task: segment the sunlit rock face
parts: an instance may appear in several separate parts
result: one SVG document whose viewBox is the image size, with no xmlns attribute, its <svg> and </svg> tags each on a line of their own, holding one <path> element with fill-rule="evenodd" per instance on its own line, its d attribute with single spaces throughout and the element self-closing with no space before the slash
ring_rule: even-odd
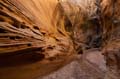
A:
<svg viewBox="0 0 120 79">
<path fill-rule="evenodd" d="M 75 15 L 77 13 L 76 12 L 80 12 L 79 13 L 82 17 L 82 14 L 85 16 L 90 18 L 91 17 L 96 14 L 97 8 L 97 4 L 96 6 L 97 2 L 96 0 L 60 0 L 60 3 L 63 3 L 60 5 L 63 5 L 63 9 L 65 10 L 66 15 L 69 15 L 70 13 L 69 8 L 70 9 L 72 9 L 74 10 L 72 11 L 76 13 L 73 13 L 71 13 L 71 15 Z M 69 11 L 69 13 L 66 12 Z M 69 7 L 68 8 L 68 6 L 69 6 Z M 70 8 L 70 7 L 71 7 L 72 8 Z M 75 9 L 75 7 L 76 7 L 76 8 Z M 78 9 L 79 9 L 79 10 L 78 11 Z"/>
<path fill-rule="evenodd" d="M 58 24 L 56 23 L 60 20 L 58 19 L 57 21 L 54 17 L 55 17 L 55 11 L 58 12 L 54 9 L 56 9 L 58 2 L 57 0 L 45 0 L 43 1 L 39 0 L 37 1 L 33 0 L 29 1 L 29 0 L 24 1 L 24 0 L 19 1 L 15 0 L 12 0 L 8 1 L 0 1 L 2 5 L 1 6 L 0 10 L 1 12 L 1 20 L 0 22 L 1 26 L 1 30 L 4 30 L 2 31 L 1 32 L 1 39 L 0 41 L 2 42 L 1 46 L 8 46 L 4 48 L 1 48 L 1 53 L 7 53 L 19 51 L 28 49 L 28 48 L 32 49 L 33 48 L 40 48 L 45 52 L 46 49 L 54 49 L 54 47 L 57 53 L 57 50 L 62 50 L 61 46 L 63 45 L 64 48 L 64 45 L 66 49 L 66 46 L 68 51 L 70 45 L 69 45 L 71 41 L 64 28 L 64 24 L 62 27 L 62 22 Z M 17 49 L 18 47 L 17 51 L 15 47 L 17 45 L 18 46 Z M 47 55 L 44 57 L 49 57 L 50 54 Z M 7 47 L 9 47 L 10 46 L 9 50 Z M 15 49 L 16 50 L 11 50 L 11 49 Z M 7 36 L 9 37 L 5 37 L 5 35 Z M 3 38 L 4 40 L 4 41 L 2 40 Z M 61 18 L 59 19 L 62 20 Z M 42 47 L 43 45 L 43 49 Z M 13 8 L 10 8 L 11 7 Z M 64 23 L 64 20 L 63 21 Z"/>
<path fill-rule="evenodd" d="M 97 9 L 96 4 L 96 0 L 68 0 L 69 2 L 74 4 L 75 5 L 80 7 L 82 9 L 80 10 L 86 13 L 86 16 L 90 16 L 89 17 L 95 14 Z"/>
<path fill-rule="evenodd" d="M 56 0 L 1 0 L 0 3 L 0 79 L 27 79 L 36 78 L 37 76 L 41 76 L 49 73 L 61 67 L 70 61 L 71 61 L 72 57 L 74 53 L 74 50 L 72 41 L 64 28 L 63 22 L 65 21 L 61 19 L 61 18 L 57 20 L 55 17 L 56 17 L 55 13 L 59 13 L 59 8 L 56 12 L 57 4 L 58 6 L 58 1 Z M 60 16 L 59 14 L 58 17 Z M 58 24 L 56 23 L 59 22 Z"/>
</svg>

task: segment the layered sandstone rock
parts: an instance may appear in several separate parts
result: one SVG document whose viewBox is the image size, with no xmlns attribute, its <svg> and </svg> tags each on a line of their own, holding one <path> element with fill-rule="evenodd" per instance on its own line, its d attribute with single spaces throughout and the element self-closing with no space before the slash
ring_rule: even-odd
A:
<svg viewBox="0 0 120 79">
<path fill-rule="evenodd" d="M 104 60 L 101 54 L 101 52 L 98 54 L 84 52 L 89 49 L 91 50 L 95 48 L 103 50 L 103 53 L 105 57 L 106 61 L 107 70 L 106 74 L 105 79 L 120 79 L 119 73 L 120 61 L 119 63 L 120 55 L 119 57 L 120 49 L 120 43 L 119 39 L 120 35 L 119 18 L 120 14 L 119 9 L 120 0 L 1 0 L 0 3 L 0 79 L 29 79 L 34 78 L 48 74 L 51 72 L 56 70 L 73 60 L 75 53 L 82 54 L 84 53 L 81 57 L 86 60 L 81 62 L 85 63 L 87 59 L 87 62 L 94 63 L 100 66 L 97 60 L 100 62 Z M 88 70 L 92 70 L 90 65 L 85 65 Z M 96 68 L 95 70 L 93 67 L 97 65 L 92 64 L 93 70 L 99 71 L 100 69 Z M 97 59 L 97 56 L 101 56 L 100 58 Z M 103 75 L 101 70 L 100 75 Z M 83 57 L 87 55 L 86 59 Z M 93 51 L 97 53 L 99 52 Z M 103 78 L 104 76 L 100 77 Z"/>
<path fill-rule="evenodd" d="M 56 10 L 58 4 L 58 0 L 18 0 L 1 0 L 0 3 L 0 78 L 3 79 L 27 79 L 34 78 L 41 75 L 44 75 L 52 71 L 57 69 L 62 66 L 70 60 L 65 60 L 70 58 L 69 57 L 74 53 L 73 43 L 65 29 L 63 24 L 64 22 L 61 17 L 60 14 L 56 15 L 56 12 L 57 14 L 59 10 L 60 9 Z M 57 16 L 61 18 L 57 19 L 56 18 Z"/>
<path fill-rule="evenodd" d="M 119 62 L 120 64 L 119 59 L 120 61 L 120 45 L 119 47 L 120 43 L 120 31 L 119 33 L 120 28 L 119 25 L 120 27 L 120 22 L 119 20 L 120 14 L 119 10 L 120 12 L 119 6 L 120 8 L 120 1 L 118 0 L 104 0 L 101 2 L 102 10 L 102 17 L 104 22 L 103 23 L 103 36 L 104 46 L 104 50 L 103 50 L 106 60 L 107 63 L 106 64 L 108 69 L 106 75 L 105 79 L 119 79 L 120 77 L 120 71 L 119 66 L 120 68 Z"/>
</svg>

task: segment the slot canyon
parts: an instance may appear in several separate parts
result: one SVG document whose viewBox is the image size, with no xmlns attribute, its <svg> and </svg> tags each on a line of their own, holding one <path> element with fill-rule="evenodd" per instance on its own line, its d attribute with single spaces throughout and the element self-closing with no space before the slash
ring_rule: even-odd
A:
<svg viewBox="0 0 120 79">
<path fill-rule="evenodd" d="M 120 4 L 120 0 L 0 0 L 0 79 L 120 79 L 120 40 Z"/>
</svg>

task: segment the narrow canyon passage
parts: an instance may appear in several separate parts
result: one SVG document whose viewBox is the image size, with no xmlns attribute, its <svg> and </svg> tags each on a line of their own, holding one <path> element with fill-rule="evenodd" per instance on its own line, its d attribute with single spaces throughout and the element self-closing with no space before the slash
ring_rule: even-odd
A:
<svg viewBox="0 0 120 79">
<path fill-rule="evenodd" d="M 0 79 L 119 79 L 120 77 L 120 38 L 120 26 L 119 28 L 120 22 L 120 0 L 0 0 Z"/>
</svg>

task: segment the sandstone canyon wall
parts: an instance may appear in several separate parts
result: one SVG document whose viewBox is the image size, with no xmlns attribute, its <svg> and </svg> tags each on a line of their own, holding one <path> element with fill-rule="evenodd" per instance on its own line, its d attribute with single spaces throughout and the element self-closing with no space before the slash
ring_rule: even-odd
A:
<svg viewBox="0 0 120 79">
<path fill-rule="evenodd" d="M 120 1 L 118 0 L 1 0 L 0 3 L 0 64 L 0 78 L 3 79 L 33 79 L 39 76 L 42 76 L 47 74 L 58 69 L 71 61 L 75 58 L 77 54 L 82 54 L 86 53 L 83 51 L 96 48 L 100 50 L 103 54 L 107 63 L 106 62 L 107 70 L 105 78 L 106 79 L 118 79 L 120 78 L 119 73 L 120 61 L 119 63 L 120 55 L 119 57 L 120 50 L 119 31 L 120 29 L 119 24 L 119 20 L 120 12 L 119 7 Z"/>
</svg>

